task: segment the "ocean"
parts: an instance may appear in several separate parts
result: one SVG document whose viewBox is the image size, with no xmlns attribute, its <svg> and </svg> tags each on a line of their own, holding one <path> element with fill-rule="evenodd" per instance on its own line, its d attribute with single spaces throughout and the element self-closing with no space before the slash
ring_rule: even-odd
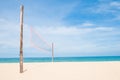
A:
<svg viewBox="0 0 120 80">
<path fill-rule="evenodd" d="M 56 57 L 54 58 L 54 62 L 90 62 L 103 61 L 120 61 L 120 56 L 99 56 L 95 57 Z M 51 57 L 36 57 L 32 58 L 24 58 L 24 62 L 26 63 L 33 62 L 52 62 L 52 61 Z M 0 58 L 0 63 L 19 63 L 19 58 Z"/>
</svg>

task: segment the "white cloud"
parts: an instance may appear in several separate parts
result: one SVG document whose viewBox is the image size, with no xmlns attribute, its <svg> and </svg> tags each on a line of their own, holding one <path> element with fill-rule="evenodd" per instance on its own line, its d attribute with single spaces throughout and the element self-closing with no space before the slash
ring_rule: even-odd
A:
<svg viewBox="0 0 120 80">
<path fill-rule="evenodd" d="M 64 53 L 65 54 L 74 53 L 72 52 L 76 53 L 93 53 L 93 54 L 95 53 L 99 52 L 98 53 L 113 51 L 116 49 L 114 48 L 113 50 L 111 46 L 117 47 L 115 43 L 113 41 L 112 43 L 114 44 L 110 45 L 106 45 L 106 43 L 107 39 L 108 41 L 112 39 L 114 36 L 115 35 L 120 35 L 120 33 L 116 28 L 106 27 L 102 27 L 86 28 L 79 28 L 74 26 L 72 27 L 47 27 L 49 28 L 45 27 L 41 28 L 37 27 L 35 28 L 38 32 L 42 33 L 49 43 L 51 43 L 52 40 L 55 44 L 56 50 L 55 48 L 57 54 L 58 53 L 62 53 L 60 54 Z M 105 41 L 105 42 L 101 42 L 101 41 Z M 103 44 L 105 45 L 100 45 Z M 91 54 L 89 54 L 91 55 L 93 55 Z M 69 51 L 70 50 L 72 51 Z"/>
<path fill-rule="evenodd" d="M 47 27 L 49 28 L 46 27 L 40 28 L 36 30 L 40 30 L 41 33 L 49 34 L 62 35 L 78 35 L 82 34 L 80 35 L 85 34 L 89 34 L 90 32 L 103 31 L 111 31 L 115 29 L 111 27 L 110 28 L 108 27 L 101 27 L 87 28 L 82 28 L 74 26 L 70 27 L 64 27 L 66 26 L 62 27 Z"/>
<path fill-rule="evenodd" d="M 110 6 L 116 7 L 120 9 L 120 2 L 112 2 L 111 1 Z"/>
<path fill-rule="evenodd" d="M 109 40 L 115 36 L 120 34 L 119 30 L 115 29 L 117 28 L 109 27 L 82 27 L 82 28 L 78 26 L 59 26 L 55 27 L 34 27 L 35 30 L 43 36 L 46 40 L 47 41 L 51 44 L 53 41 L 55 44 L 55 51 L 56 55 L 60 53 L 62 54 L 60 55 L 69 55 L 67 54 L 75 55 L 72 53 L 91 53 L 104 52 L 117 50 L 119 49 L 115 49 L 118 47 L 113 41 L 112 43 L 114 44 L 110 45 L 105 45 L 107 40 Z M 5 34 L 0 34 L 0 41 L 1 47 L 3 50 L 4 52 L 4 49 L 15 48 L 19 49 L 19 24 L 15 24 L 11 22 L 11 23 L 2 25 L 5 27 L 1 27 L 0 30 L 3 30 L 3 32 L 1 32 Z M 41 52 L 31 47 L 30 42 L 30 26 L 28 25 L 24 25 L 24 50 L 29 53 L 30 53 L 34 51 L 37 53 Z M 105 40 L 105 42 L 101 42 L 101 39 L 102 37 L 102 40 Z M 111 45 L 112 46 L 116 47 L 112 49 Z M 88 25 L 88 26 L 92 26 L 94 24 L 90 25 L 92 24 Z M 80 55 L 85 55 L 83 54 L 77 54 Z M 104 44 L 104 46 L 102 45 L 100 44 Z M 120 43 L 118 42 L 117 42 L 118 44 Z M 88 54 L 91 55 L 93 54 Z M 84 22 L 83 24 L 85 24 Z M 88 24 L 87 22 L 86 24 Z"/>
<path fill-rule="evenodd" d="M 0 18 L 0 23 L 1 23 L 6 21 L 4 18 Z"/>
<path fill-rule="evenodd" d="M 96 6 L 91 7 L 87 10 L 89 10 L 94 13 L 102 14 L 111 13 L 114 15 L 116 15 L 117 12 L 118 14 L 120 7 L 120 2 L 114 1 L 108 1 L 110 0 L 106 1 L 102 0 L 104 1 L 100 1 L 98 5 L 97 3 Z"/>
<path fill-rule="evenodd" d="M 82 24 L 79 26 L 84 27 L 95 26 L 94 24 L 89 22 L 86 22 Z"/>
<path fill-rule="evenodd" d="M 85 11 L 96 15 L 101 15 L 99 16 L 103 15 L 101 16 L 106 16 L 104 20 L 103 18 L 104 21 L 108 21 L 114 23 L 113 21 L 114 21 L 118 20 L 116 21 L 120 20 L 120 14 L 119 16 L 120 12 L 120 1 L 106 0 L 100 0 L 98 1 L 100 2 L 95 5 L 85 9 Z M 108 18 L 109 17 L 111 19 L 105 19 Z"/>
</svg>

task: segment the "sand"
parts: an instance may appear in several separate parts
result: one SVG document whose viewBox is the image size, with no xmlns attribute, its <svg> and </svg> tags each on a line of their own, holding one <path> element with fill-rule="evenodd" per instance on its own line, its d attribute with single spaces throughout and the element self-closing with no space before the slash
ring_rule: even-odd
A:
<svg viewBox="0 0 120 80">
<path fill-rule="evenodd" d="M 19 64 L 17 63 L 0 63 L 0 80 L 120 80 L 120 62 L 56 62 L 54 63 L 24 63 L 24 73 L 20 74 L 19 71 Z"/>
</svg>

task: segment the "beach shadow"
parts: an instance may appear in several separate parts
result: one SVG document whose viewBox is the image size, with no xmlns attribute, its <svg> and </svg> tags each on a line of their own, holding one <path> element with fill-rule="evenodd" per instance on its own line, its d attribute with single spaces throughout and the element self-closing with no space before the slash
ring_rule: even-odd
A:
<svg viewBox="0 0 120 80">
<path fill-rule="evenodd" d="M 23 72 L 23 73 L 27 71 L 27 70 L 26 68 Z"/>
</svg>

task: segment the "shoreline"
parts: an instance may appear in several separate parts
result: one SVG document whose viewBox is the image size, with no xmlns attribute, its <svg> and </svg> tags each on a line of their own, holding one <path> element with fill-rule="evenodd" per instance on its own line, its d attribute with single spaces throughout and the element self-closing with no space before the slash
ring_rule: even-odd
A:
<svg viewBox="0 0 120 80">
<path fill-rule="evenodd" d="M 101 56 L 103 57 L 99 56 L 100 57 L 96 56 L 98 57 L 54 57 L 54 62 L 99 62 L 104 61 L 102 62 L 109 61 L 120 61 L 120 56 Z M 25 62 L 23 63 L 29 63 L 33 62 L 31 63 L 36 62 L 51 62 L 52 60 L 52 58 L 50 57 L 41 57 L 37 58 L 39 57 L 35 58 L 36 57 L 31 58 L 27 58 L 25 57 L 23 61 Z M 0 63 L 19 63 L 19 58 L 0 58 Z"/>
<path fill-rule="evenodd" d="M 54 62 L 50 61 L 52 62 L 22 62 L 25 64 L 29 63 L 27 64 L 31 63 L 29 64 L 34 63 L 32 64 L 37 63 L 102 63 L 100 62 L 104 63 L 108 63 L 111 62 L 109 63 L 114 62 L 120 62 L 120 61 L 57 61 L 59 62 L 55 61 Z M 0 64 L 19 64 L 19 62 L 0 62 Z"/>
</svg>

